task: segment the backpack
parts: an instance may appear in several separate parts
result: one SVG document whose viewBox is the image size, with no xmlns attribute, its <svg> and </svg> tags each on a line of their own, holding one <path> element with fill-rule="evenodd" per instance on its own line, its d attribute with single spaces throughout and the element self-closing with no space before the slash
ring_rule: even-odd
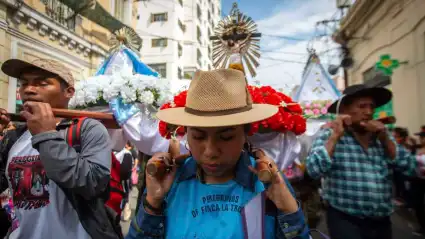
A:
<svg viewBox="0 0 425 239">
<path fill-rule="evenodd" d="M 106 205 L 112 209 L 116 212 L 120 219 L 122 210 L 121 204 L 125 196 L 125 194 L 122 182 L 124 179 L 122 178 L 123 174 L 120 162 L 116 158 L 114 153 L 111 150 L 111 160 L 112 158 L 111 170 L 109 186 L 109 196 L 107 202 L 106 200 Z M 80 138 L 81 126 L 86 118 L 77 118 L 79 119 L 74 119 L 74 123 L 70 125 L 67 130 L 67 139 L 68 144 L 72 147 L 79 153 L 81 149 L 81 145 Z"/>
<path fill-rule="evenodd" d="M 69 201 L 77 213 L 83 227 L 92 238 L 113 239 L 122 239 L 123 237 L 120 222 L 120 218 L 116 210 L 111 207 L 115 204 L 114 196 L 109 195 L 112 190 L 109 188 L 112 184 L 111 182 L 108 188 L 99 197 L 87 200 L 80 195 L 74 193 L 71 189 L 61 188 Z M 27 129 L 26 124 L 18 124 L 15 130 L 8 131 L 0 143 L 0 171 L 4 170 L 7 163 L 8 154 L 13 145 L 16 141 Z M 64 129 L 68 129 L 66 141 L 73 143 L 73 147 L 78 153 L 81 149 L 79 142 L 79 137 L 75 141 L 72 135 L 79 136 L 81 128 L 84 119 L 71 119 L 73 120 L 65 119 L 57 126 L 56 130 Z M 0 180 L 1 189 L 5 189 L 8 187 L 8 183 L 4 173 L 1 171 Z M 112 165 L 112 168 L 116 168 L 116 165 Z M 115 163 L 113 159 L 111 163 Z M 112 179 L 114 176 L 110 175 Z"/>
</svg>

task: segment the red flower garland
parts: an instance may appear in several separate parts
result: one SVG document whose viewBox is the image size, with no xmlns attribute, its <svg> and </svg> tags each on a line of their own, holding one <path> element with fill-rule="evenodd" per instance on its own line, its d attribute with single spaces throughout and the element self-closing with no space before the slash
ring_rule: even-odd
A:
<svg viewBox="0 0 425 239">
<path fill-rule="evenodd" d="M 289 96 L 275 90 L 269 86 L 263 86 L 259 87 L 253 86 L 248 86 L 247 88 L 251 96 L 254 103 L 259 104 L 270 104 L 279 106 L 279 112 L 269 118 L 259 122 L 255 122 L 251 124 L 251 129 L 248 135 L 252 135 L 258 132 L 261 133 L 274 131 L 283 133 L 290 131 L 297 135 L 303 134 L 306 130 L 306 120 L 302 115 L 302 109 L 300 105 L 292 100 Z M 175 131 L 178 136 L 183 136 L 185 132 L 184 128 L 168 125 L 165 122 L 159 121 L 159 131 L 161 136 L 169 139 Z M 184 107 L 186 103 L 187 91 L 184 91 L 175 96 L 173 102 L 165 103 L 160 109 L 174 108 L 179 107 Z"/>
</svg>

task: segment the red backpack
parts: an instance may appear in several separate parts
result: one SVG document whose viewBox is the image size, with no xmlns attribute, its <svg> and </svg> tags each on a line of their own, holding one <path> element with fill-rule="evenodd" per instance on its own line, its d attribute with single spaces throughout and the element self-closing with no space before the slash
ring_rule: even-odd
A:
<svg viewBox="0 0 425 239">
<path fill-rule="evenodd" d="M 111 155 L 112 161 L 109 186 L 109 198 L 105 204 L 116 212 L 120 218 L 122 212 L 121 205 L 125 194 L 120 176 L 120 162 L 116 158 L 113 152 L 111 150 Z M 76 118 L 67 130 L 67 140 L 68 144 L 74 148 L 79 153 L 81 149 L 80 138 L 81 127 L 85 119 L 88 119 L 84 117 L 82 118 Z"/>
</svg>

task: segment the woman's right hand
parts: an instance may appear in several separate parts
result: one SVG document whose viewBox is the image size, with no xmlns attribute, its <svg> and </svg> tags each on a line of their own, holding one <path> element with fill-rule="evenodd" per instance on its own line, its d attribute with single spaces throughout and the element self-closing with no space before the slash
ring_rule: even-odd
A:
<svg viewBox="0 0 425 239">
<path fill-rule="evenodd" d="M 147 164 L 152 163 L 156 161 L 163 161 L 166 165 L 172 166 L 170 171 L 160 178 L 155 177 L 147 173 L 146 176 L 146 182 L 147 196 L 146 198 L 149 204 L 156 208 L 160 208 L 162 204 L 165 197 L 171 188 L 174 181 L 177 170 L 177 166 L 173 162 L 170 153 L 157 153 L 150 159 Z"/>
</svg>

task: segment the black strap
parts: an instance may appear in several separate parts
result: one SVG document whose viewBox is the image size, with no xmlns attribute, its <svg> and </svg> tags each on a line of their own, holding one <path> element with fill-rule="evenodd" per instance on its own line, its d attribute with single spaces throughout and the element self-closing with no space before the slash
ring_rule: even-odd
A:
<svg viewBox="0 0 425 239">
<path fill-rule="evenodd" d="M 127 195 L 125 193 L 125 192 L 115 187 L 110 187 L 110 192 L 115 192 L 121 194 L 123 196 Z"/>
<path fill-rule="evenodd" d="M 86 200 L 81 196 L 66 188 L 62 188 L 66 196 L 77 212 L 82 225 L 92 238 L 122 239 L 123 237 L 116 212 L 104 205 L 109 198 L 109 194 L 113 189 L 108 185 L 105 191 L 97 198 Z M 58 125 L 58 127 L 67 128 L 66 139 L 69 145 L 73 147 L 79 154 L 81 150 L 81 139 L 80 135 L 82 126 L 86 118 L 79 118 L 75 119 L 69 120 Z"/>
</svg>

